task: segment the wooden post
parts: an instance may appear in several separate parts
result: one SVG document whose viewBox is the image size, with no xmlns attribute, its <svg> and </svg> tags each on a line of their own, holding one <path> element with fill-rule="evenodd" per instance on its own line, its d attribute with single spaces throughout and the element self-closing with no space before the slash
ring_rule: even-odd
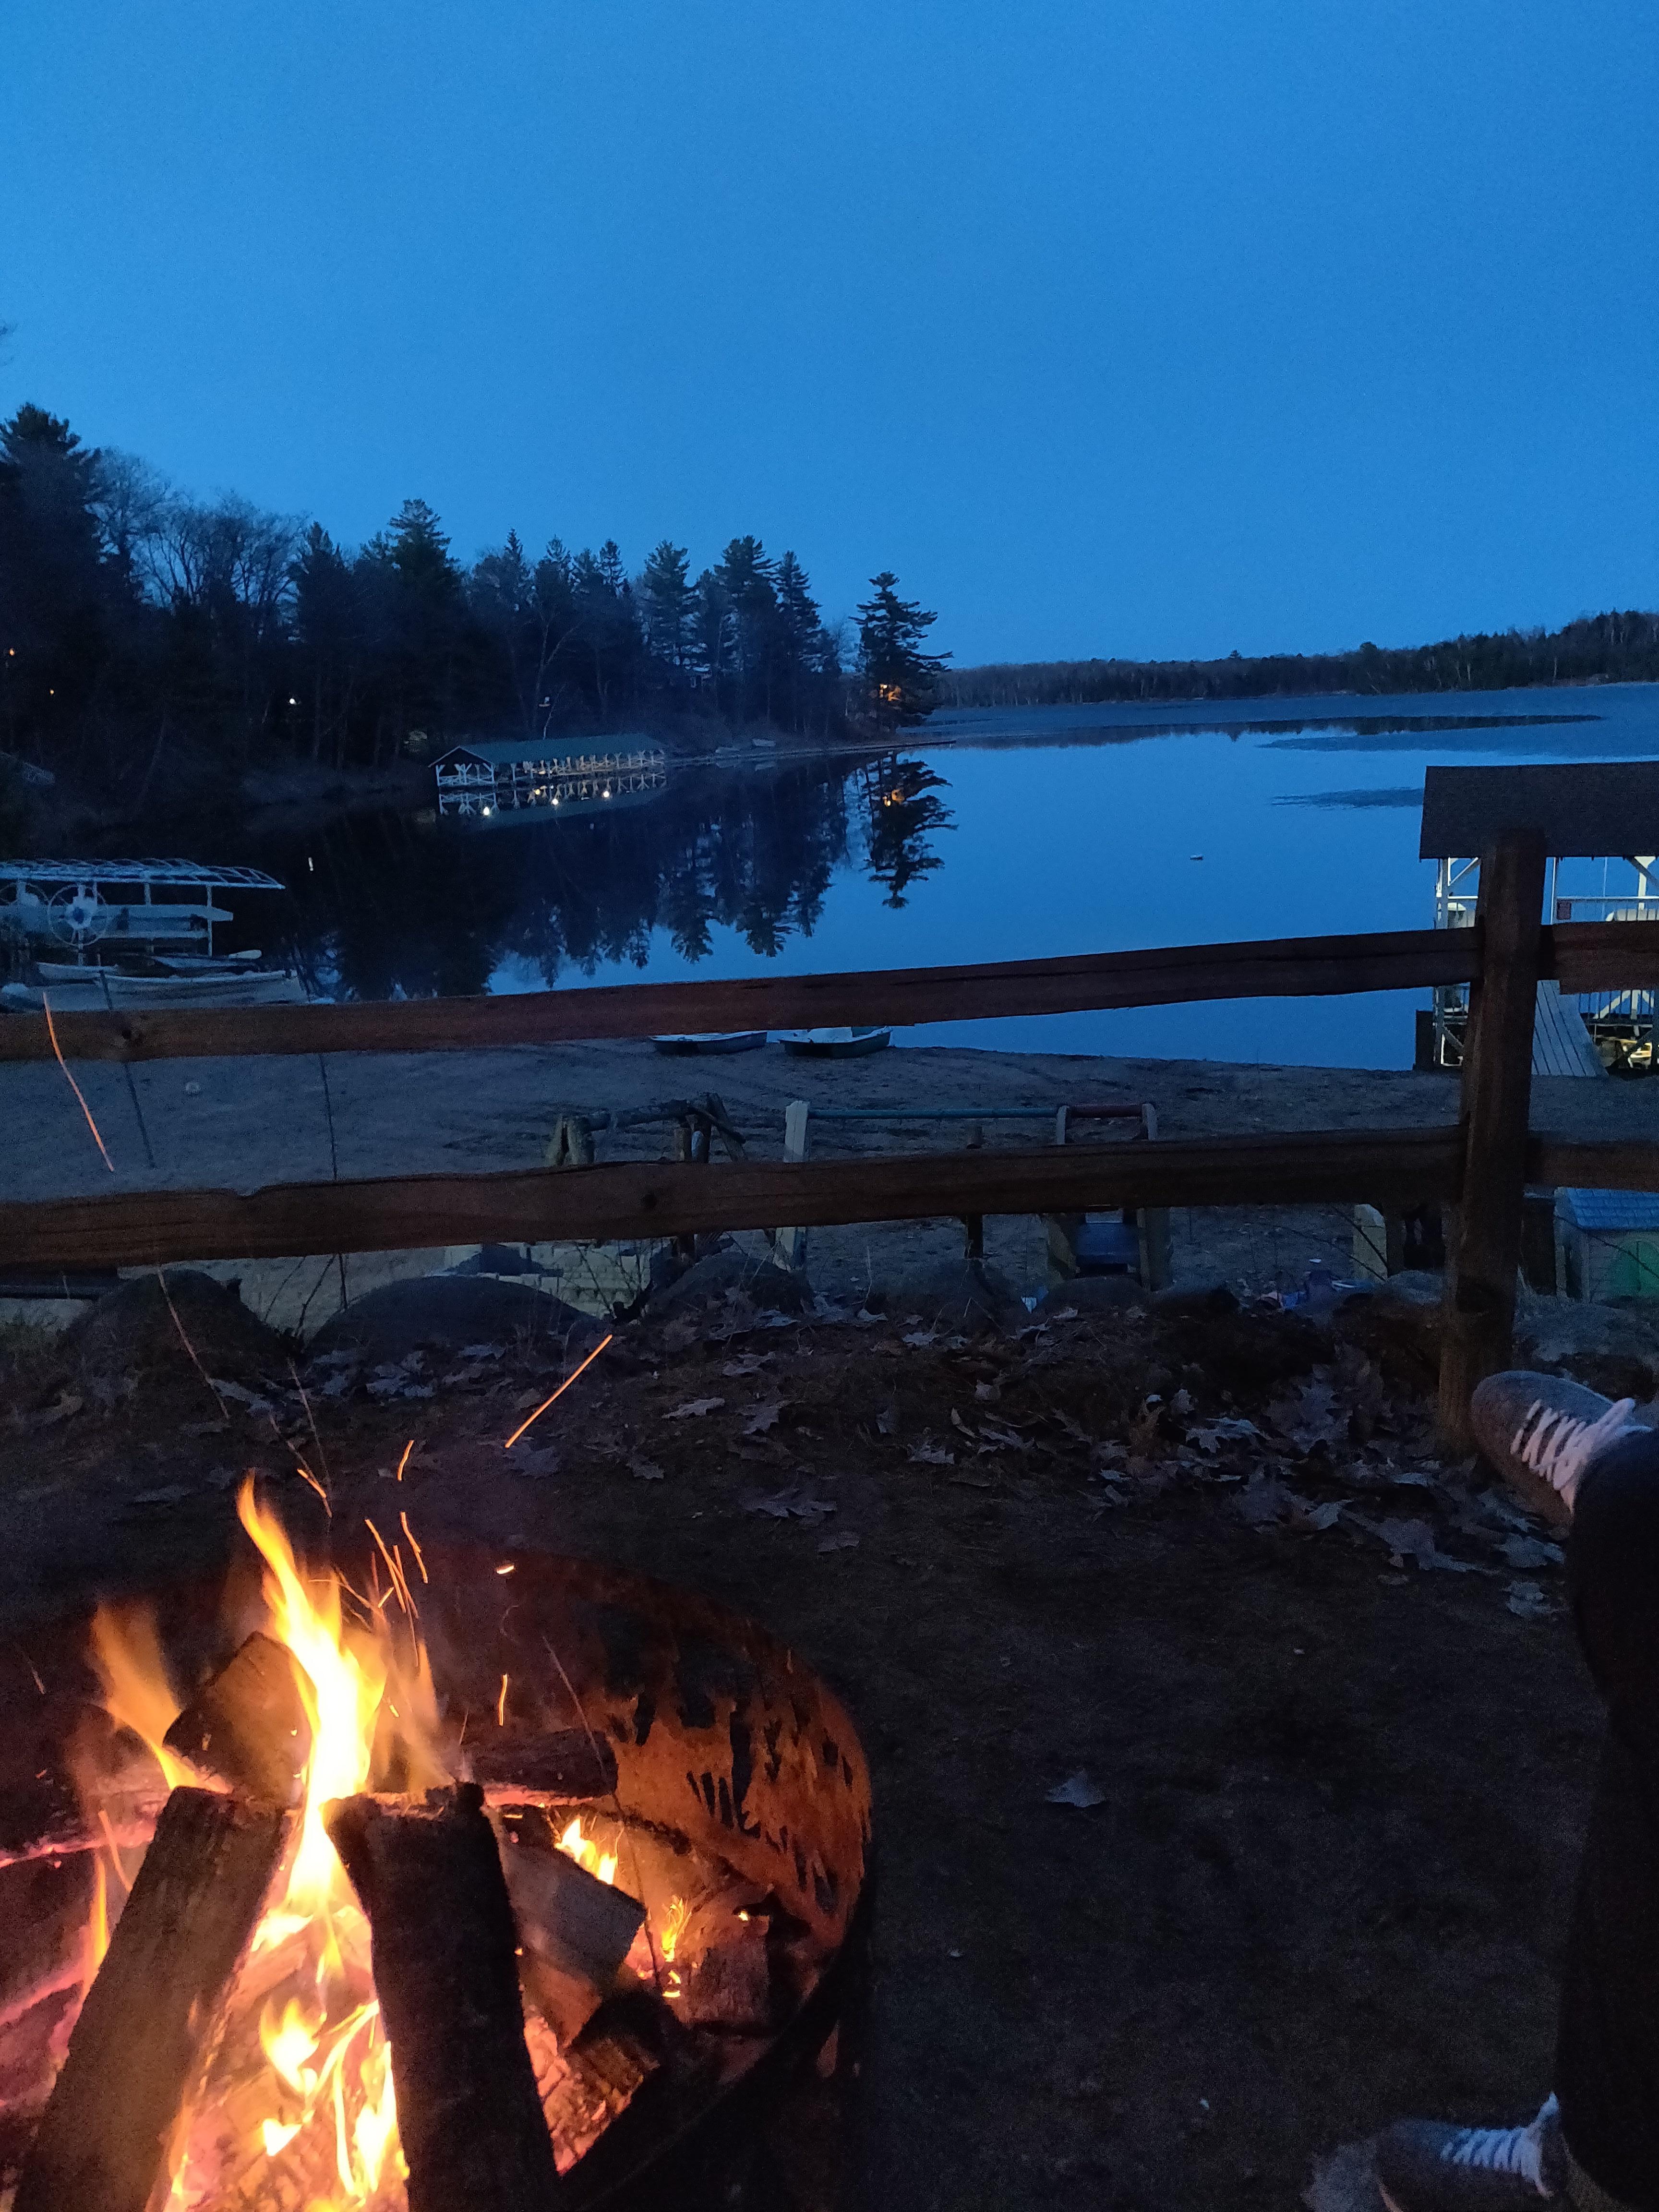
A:
<svg viewBox="0 0 1659 2212">
<path fill-rule="evenodd" d="M 810 1101 L 797 1100 L 790 1102 L 786 1110 L 783 1158 L 789 1162 L 805 1162 L 810 1156 Z M 806 1227 L 781 1227 L 775 1231 L 775 1249 L 779 1264 L 793 1270 L 805 1266 L 807 1237 Z"/>
<path fill-rule="evenodd" d="M 1477 1382 L 1505 1366 L 1510 1357 L 1517 1269 L 1520 1262 L 1545 852 L 1540 831 L 1506 831 L 1482 857 L 1477 921 L 1481 932 L 1481 976 L 1473 986 L 1462 1074 L 1462 1121 L 1465 1147 L 1463 1185 L 1446 1273 L 1438 1412 L 1443 1440 L 1455 1450 L 1469 1449 L 1468 1405 Z"/>
</svg>

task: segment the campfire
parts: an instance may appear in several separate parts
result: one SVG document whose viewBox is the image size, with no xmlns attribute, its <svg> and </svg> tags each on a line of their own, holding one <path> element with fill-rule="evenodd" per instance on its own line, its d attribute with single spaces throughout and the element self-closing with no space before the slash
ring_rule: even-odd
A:
<svg viewBox="0 0 1659 2212">
<path fill-rule="evenodd" d="M 195 2207 L 318 2212 L 622 2203 L 664 2157 L 717 2144 L 757 2083 L 810 2062 L 833 2033 L 862 1893 L 869 1832 L 868 1776 L 850 1724 L 827 1690 L 765 1632 L 687 1595 L 544 1553 L 491 1558 L 420 1543 L 406 1516 L 320 1572 L 304 1567 L 250 1483 L 238 1502 L 248 1571 L 45 1630 L 29 1658 L 34 1703 L 0 1729 L 0 1923 L 9 1929 L 0 1996 L 0 2204 L 15 2212 L 195 2212 Z"/>
</svg>

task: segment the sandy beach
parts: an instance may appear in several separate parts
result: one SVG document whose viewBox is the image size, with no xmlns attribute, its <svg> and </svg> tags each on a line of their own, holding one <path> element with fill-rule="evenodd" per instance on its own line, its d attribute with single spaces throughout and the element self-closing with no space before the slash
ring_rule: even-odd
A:
<svg viewBox="0 0 1659 2212">
<path fill-rule="evenodd" d="M 1162 1134 L 1176 1137 L 1317 1128 L 1431 1127 L 1456 1118 L 1457 1082 L 1443 1074 L 997 1053 L 908 1046 L 849 1062 L 792 1059 L 777 1045 L 727 1059 L 665 1058 L 646 1043 L 611 1043 L 475 1054 L 150 1062 L 134 1068 L 84 1064 L 75 1071 L 113 1164 L 106 1169 L 63 1073 L 48 1062 L 0 1069 L 0 1119 L 7 1132 L 7 1187 L 15 1198 L 214 1186 L 247 1189 L 274 1183 L 538 1164 L 559 1115 L 638 1109 L 714 1090 L 757 1157 L 780 1157 L 788 1103 L 866 1113 L 1152 1102 Z M 1345 1208 L 1181 1210 L 1171 1219 L 1176 1276 L 1219 1275 L 1253 1289 L 1298 1284 L 1315 1257 L 1346 1269 L 1352 1223 Z M 951 1221 L 814 1231 L 806 1264 L 816 1289 L 842 1297 L 875 1283 L 893 1291 L 961 1254 L 961 1226 Z M 1659 1135 L 1659 1086 L 1540 1078 L 1534 1084 L 1534 1127 L 1582 1136 Z M 313 1330 L 339 1306 L 341 1271 L 329 1255 L 306 1261 L 215 1265 L 216 1274 L 240 1277 L 248 1302 L 279 1325 Z M 957 1149 L 975 1134 L 963 1121 L 812 1122 L 813 1153 Z M 561 1294 L 592 1310 L 629 1291 L 650 1255 L 560 1249 Z M 987 1222 L 987 1255 L 1024 1294 L 1044 1288 L 1044 1231 L 1029 1216 Z M 457 1264 L 465 1250 L 350 1256 L 343 1271 L 349 1296 L 392 1277 Z M 600 1160 L 659 1157 L 668 1134 L 662 1126 L 599 1134 Z M 1052 1128 L 1038 1119 L 985 1121 L 977 1136 L 988 1148 L 1026 1148 L 1052 1140 Z M 759 1264 L 768 1251 L 759 1235 L 749 1239 Z"/>
</svg>

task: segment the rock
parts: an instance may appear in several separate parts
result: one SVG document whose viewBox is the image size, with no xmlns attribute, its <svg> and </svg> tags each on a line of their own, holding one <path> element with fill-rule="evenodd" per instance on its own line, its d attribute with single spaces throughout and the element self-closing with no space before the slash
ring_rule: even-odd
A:
<svg viewBox="0 0 1659 2212">
<path fill-rule="evenodd" d="M 1079 1276 L 1048 1290 L 1038 1302 L 1035 1316 L 1046 1321 L 1070 1310 L 1080 1316 L 1146 1307 L 1149 1294 L 1137 1279 L 1125 1275 Z"/>
<path fill-rule="evenodd" d="M 1254 1398 L 1274 1384 L 1305 1375 L 1320 1361 L 1331 1358 L 1335 1348 L 1328 1330 L 1298 1312 L 1241 1310 L 1235 1313 L 1182 1316 L 1170 1322 L 1158 1316 L 1157 1346 L 1178 1366 L 1195 1365 L 1217 1387 Z"/>
<path fill-rule="evenodd" d="M 263 1322 L 243 1304 L 238 1291 L 199 1271 L 177 1268 L 167 1271 L 165 1287 L 155 1272 L 132 1278 L 100 1299 L 64 1331 L 54 1350 L 54 1361 L 82 1380 L 118 1383 L 126 1375 L 183 1369 L 194 1374 L 198 1362 L 208 1375 L 247 1383 L 283 1376 L 293 1350 L 288 1340 Z"/>
<path fill-rule="evenodd" d="M 1436 1273 L 1404 1270 L 1370 1290 L 1352 1294 L 1339 1303 L 1333 1322 L 1338 1334 L 1378 1360 L 1386 1371 L 1400 1374 L 1419 1387 L 1427 1387 L 1437 1379 L 1442 1336 L 1443 1278 Z"/>
<path fill-rule="evenodd" d="M 1030 1320 L 1023 1302 L 1009 1280 L 995 1268 L 962 1260 L 887 1279 L 884 1285 L 889 1313 L 902 1317 L 918 1313 L 925 1326 L 948 1334 L 975 1334 L 1014 1329 Z"/>
<path fill-rule="evenodd" d="M 1238 1311 L 1238 1300 L 1227 1283 L 1220 1278 L 1176 1282 L 1151 1295 L 1150 1310 L 1158 1319 L 1212 1318 Z"/>
<path fill-rule="evenodd" d="M 1595 1304 L 1529 1294 L 1516 1310 L 1516 1364 L 1566 1376 L 1610 1398 L 1631 1397 L 1645 1401 L 1659 1392 L 1659 1315 L 1645 1304 Z"/>
<path fill-rule="evenodd" d="M 521 1284 L 486 1277 L 432 1275 L 387 1284 L 356 1300 L 325 1323 L 307 1347 L 309 1359 L 354 1350 L 370 1365 L 398 1361 L 426 1346 L 453 1352 L 471 1343 L 526 1339 L 569 1342 L 572 1348 L 585 1348 L 603 1334 L 602 1324 L 558 1299 Z"/>
<path fill-rule="evenodd" d="M 654 1322 L 684 1316 L 699 1308 L 725 1304 L 734 1292 L 754 1310 L 799 1314 L 813 1310 L 813 1296 L 805 1275 L 799 1271 L 786 1269 L 732 1247 L 700 1258 L 659 1287 L 653 1262 L 653 1280 L 647 1307 L 648 1318 Z"/>
</svg>

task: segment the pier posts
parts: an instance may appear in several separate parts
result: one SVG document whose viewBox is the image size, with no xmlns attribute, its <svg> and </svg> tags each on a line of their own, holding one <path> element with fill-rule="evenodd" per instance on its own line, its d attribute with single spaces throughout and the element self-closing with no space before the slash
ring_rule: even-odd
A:
<svg viewBox="0 0 1659 2212">
<path fill-rule="evenodd" d="M 1477 916 L 1481 950 L 1480 976 L 1473 983 L 1462 1074 L 1461 1119 L 1464 1142 L 1463 1186 L 1448 1250 L 1438 1406 L 1442 1437 L 1454 1449 L 1469 1449 L 1468 1405 L 1477 1382 L 1510 1363 L 1522 1236 L 1546 842 L 1538 830 L 1505 831 L 1482 857 Z"/>
</svg>

